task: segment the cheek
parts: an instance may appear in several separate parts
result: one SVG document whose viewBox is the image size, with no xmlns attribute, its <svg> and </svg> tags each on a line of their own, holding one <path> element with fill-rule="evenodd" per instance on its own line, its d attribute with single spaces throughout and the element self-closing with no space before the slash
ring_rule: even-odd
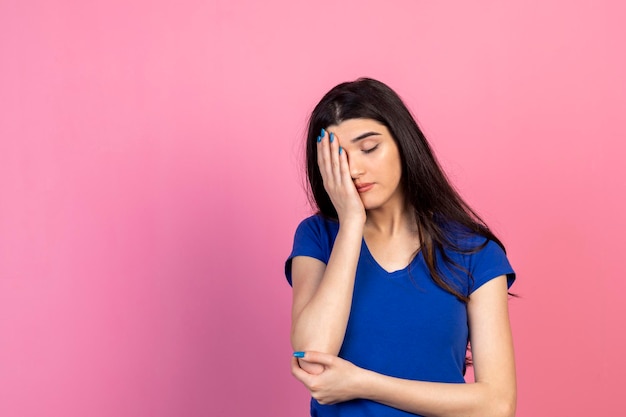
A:
<svg viewBox="0 0 626 417">
<path fill-rule="evenodd" d="M 402 172 L 400 167 L 396 165 L 393 165 L 390 169 L 389 182 L 389 186 L 395 190 L 396 189 L 401 186 L 402 178 Z"/>
<path fill-rule="evenodd" d="M 391 155 L 386 155 L 384 159 L 384 163 L 381 163 L 381 166 L 384 166 L 387 173 L 389 173 L 389 176 L 395 180 L 399 180 L 401 176 L 402 170 L 401 163 L 398 156 L 394 153 L 391 153 Z"/>
</svg>

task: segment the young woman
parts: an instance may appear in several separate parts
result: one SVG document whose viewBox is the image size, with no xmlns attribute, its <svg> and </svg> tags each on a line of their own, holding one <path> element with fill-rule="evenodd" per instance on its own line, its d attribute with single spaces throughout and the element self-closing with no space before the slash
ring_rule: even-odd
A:
<svg viewBox="0 0 626 417">
<path fill-rule="evenodd" d="M 293 249 L 284 269 L 293 290 L 291 341 L 295 350 L 291 372 L 311 393 L 311 416 L 337 416 L 513 416 L 515 412 L 516 386 L 513 348 L 508 312 L 508 289 L 516 278 L 499 240 L 451 186 L 435 158 L 426 139 L 400 97 L 386 85 L 370 78 L 340 84 L 326 94 L 314 110 L 309 121 L 307 143 L 307 171 L 312 200 L 319 212 L 297 226 Z M 464 383 L 467 346 L 471 346 L 475 383 Z"/>
</svg>

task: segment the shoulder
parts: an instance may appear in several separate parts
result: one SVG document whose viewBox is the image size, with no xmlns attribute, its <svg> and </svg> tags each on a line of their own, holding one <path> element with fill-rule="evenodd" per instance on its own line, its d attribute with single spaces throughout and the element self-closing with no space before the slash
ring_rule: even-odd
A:
<svg viewBox="0 0 626 417">
<path fill-rule="evenodd" d="M 285 263 L 285 273 L 290 284 L 291 282 L 291 267 L 292 259 L 297 256 L 306 256 L 317 259 L 327 264 L 339 227 L 339 223 L 335 220 L 326 218 L 318 214 L 316 214 L 301 221 L 296 230 L 292 250 Z"/>
<path fill-rule="evenodd" d="M 470 292 L 472 292 L 485 283 L 498 276 L 503 275 L 507 275 L 507 283 L 509 287 L 513 284 L 516 276 L 506 254 L 504 247 L 498 242 L 477 232 L 471 230 L 466 227 L 458 225 L 446 225 L 446 231 L 449 233 L 450 247 L 445 250 L 446 254 L 455 262 L 462 266 L 470 275 L 473 281 L 471 285 Z"/>
<path fill-rule="evenodd" d="M 473 278 L 472 292 L 480 287 L 487 282 L 496 277 L 503 275 L 507 276 L 507 287 L 511 287 L 516 277 L 514 270 L 509 261 L 504 249 L 497 242 L 484 237 L 480 235 L 480 246 L 477 246 L 476 251 L 466 255 L 468 260 L 468 266 Z"/>
<path fill-rule="evenodd" d="M 300 222 L 298 227 L 311 227 L 322 228 L 338 229 L 339 225 L 338 221 L 324 216 L 320 214 L 314 214 L 304 219 Z"/>
<path fill-rule="evenodd" d="M 335 220 L 327 218 L 319 214 L 315 214 L 302 220 L 299 224 L 296 230 L 296 238 L 303 235 L 306 235 L 312 238 L 335 237 L 339 228 L 339 223 Z"/>
<path fill-rule="evenodd" d="M 453 221 L 442 222 L 441 226 L 440 226 L 445 236 L 447 243 L 443 245 L 449 250 L 463 253 L 466 252 L 474 252 L 487 245 L 490 240 L 485 236 L 468 227 Z"/>
</svg>

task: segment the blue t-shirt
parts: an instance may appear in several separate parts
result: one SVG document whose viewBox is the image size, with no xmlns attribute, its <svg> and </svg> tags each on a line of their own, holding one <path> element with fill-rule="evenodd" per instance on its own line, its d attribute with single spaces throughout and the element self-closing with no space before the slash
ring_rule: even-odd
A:
<svg viewBox="0 0 626 417">
<path fill-rule="evenodd" d="M 413 380 L 455 383 L 464 383 L 465 357 L 468 338 L 467 305 L 434 283 L 420 251 L 405 269 L 387 273 L 374 259 L 363 240 L 356 273 L 351 311 L 343 344 L 338 355 L 360 367 L 386 375 Z M 471 273 L 472 280 L 467 273 L 460 275 L 459 269 L 446 267 L 441 259 L 437 260 L 444 275 L 454 274 L 456 285 L 464 294 L 470 294 L 486 282 L 501 275 L 507 275 L 509 288 L 515 279 L 515 274 L 500 245 L 490 241 L 477 253 L 465 254 L 452 251 L 446 252 L 455 262 Z M 310 256 L 327 264 L 339 227 L 338 222 L 314 215 L 301 222 L 295 233 L 293 249 L 285 265 L 285 274 L 291 285 L 291 259 L 296 256 Z M 358 416 L 394 417 L 415 415 L 372 401 L 359 399 L 331 405 L 322 405 L 311 399 L 311 417 Z M 474 247 L 486 241 L 483 236 L 464 237 L 461 246 Z"/>
</svg>

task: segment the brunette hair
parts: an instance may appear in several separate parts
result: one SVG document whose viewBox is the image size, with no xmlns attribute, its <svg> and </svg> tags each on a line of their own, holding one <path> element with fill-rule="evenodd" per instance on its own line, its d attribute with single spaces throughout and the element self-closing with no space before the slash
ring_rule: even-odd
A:
<svg viewBox="0 0 626 417">
<path fill-rule="evenodd" d="M 443 275 L 437 257 L 457 271 L 469 272 L 448 257 L 444 248 L 464 253 L 476 252 L 485 246 L 492 239 L 504 249 L 503 245 L 474 210 L 464 201 L 450 183 L 435 157 L 430 145 L 410 112 L 397 93 L 380 81 L 368 78 L 360 78 L 356 81 L 341 83 L 330 90 L 315 107 L 310 117 L 306 141 L 306 159 L 310 201 L 320 215 L 337 220 L 337 213 L 323 185 L 323 181 L 317 163 L 317 137 L 322 129 L 349 119 L 365 118 L 374 120 L 387 127 L 398 147 L 401 158 L 401 184 L 407 202 L 414 211 L 420 236 L 420 249 L 433 279 L 439 286 L 466 303 L 470 297 L 453 277 Z M 485 240 L 470 247 L 462 242 L 469 241 L 462 237 L 483 236 Z"/>
</svg>

